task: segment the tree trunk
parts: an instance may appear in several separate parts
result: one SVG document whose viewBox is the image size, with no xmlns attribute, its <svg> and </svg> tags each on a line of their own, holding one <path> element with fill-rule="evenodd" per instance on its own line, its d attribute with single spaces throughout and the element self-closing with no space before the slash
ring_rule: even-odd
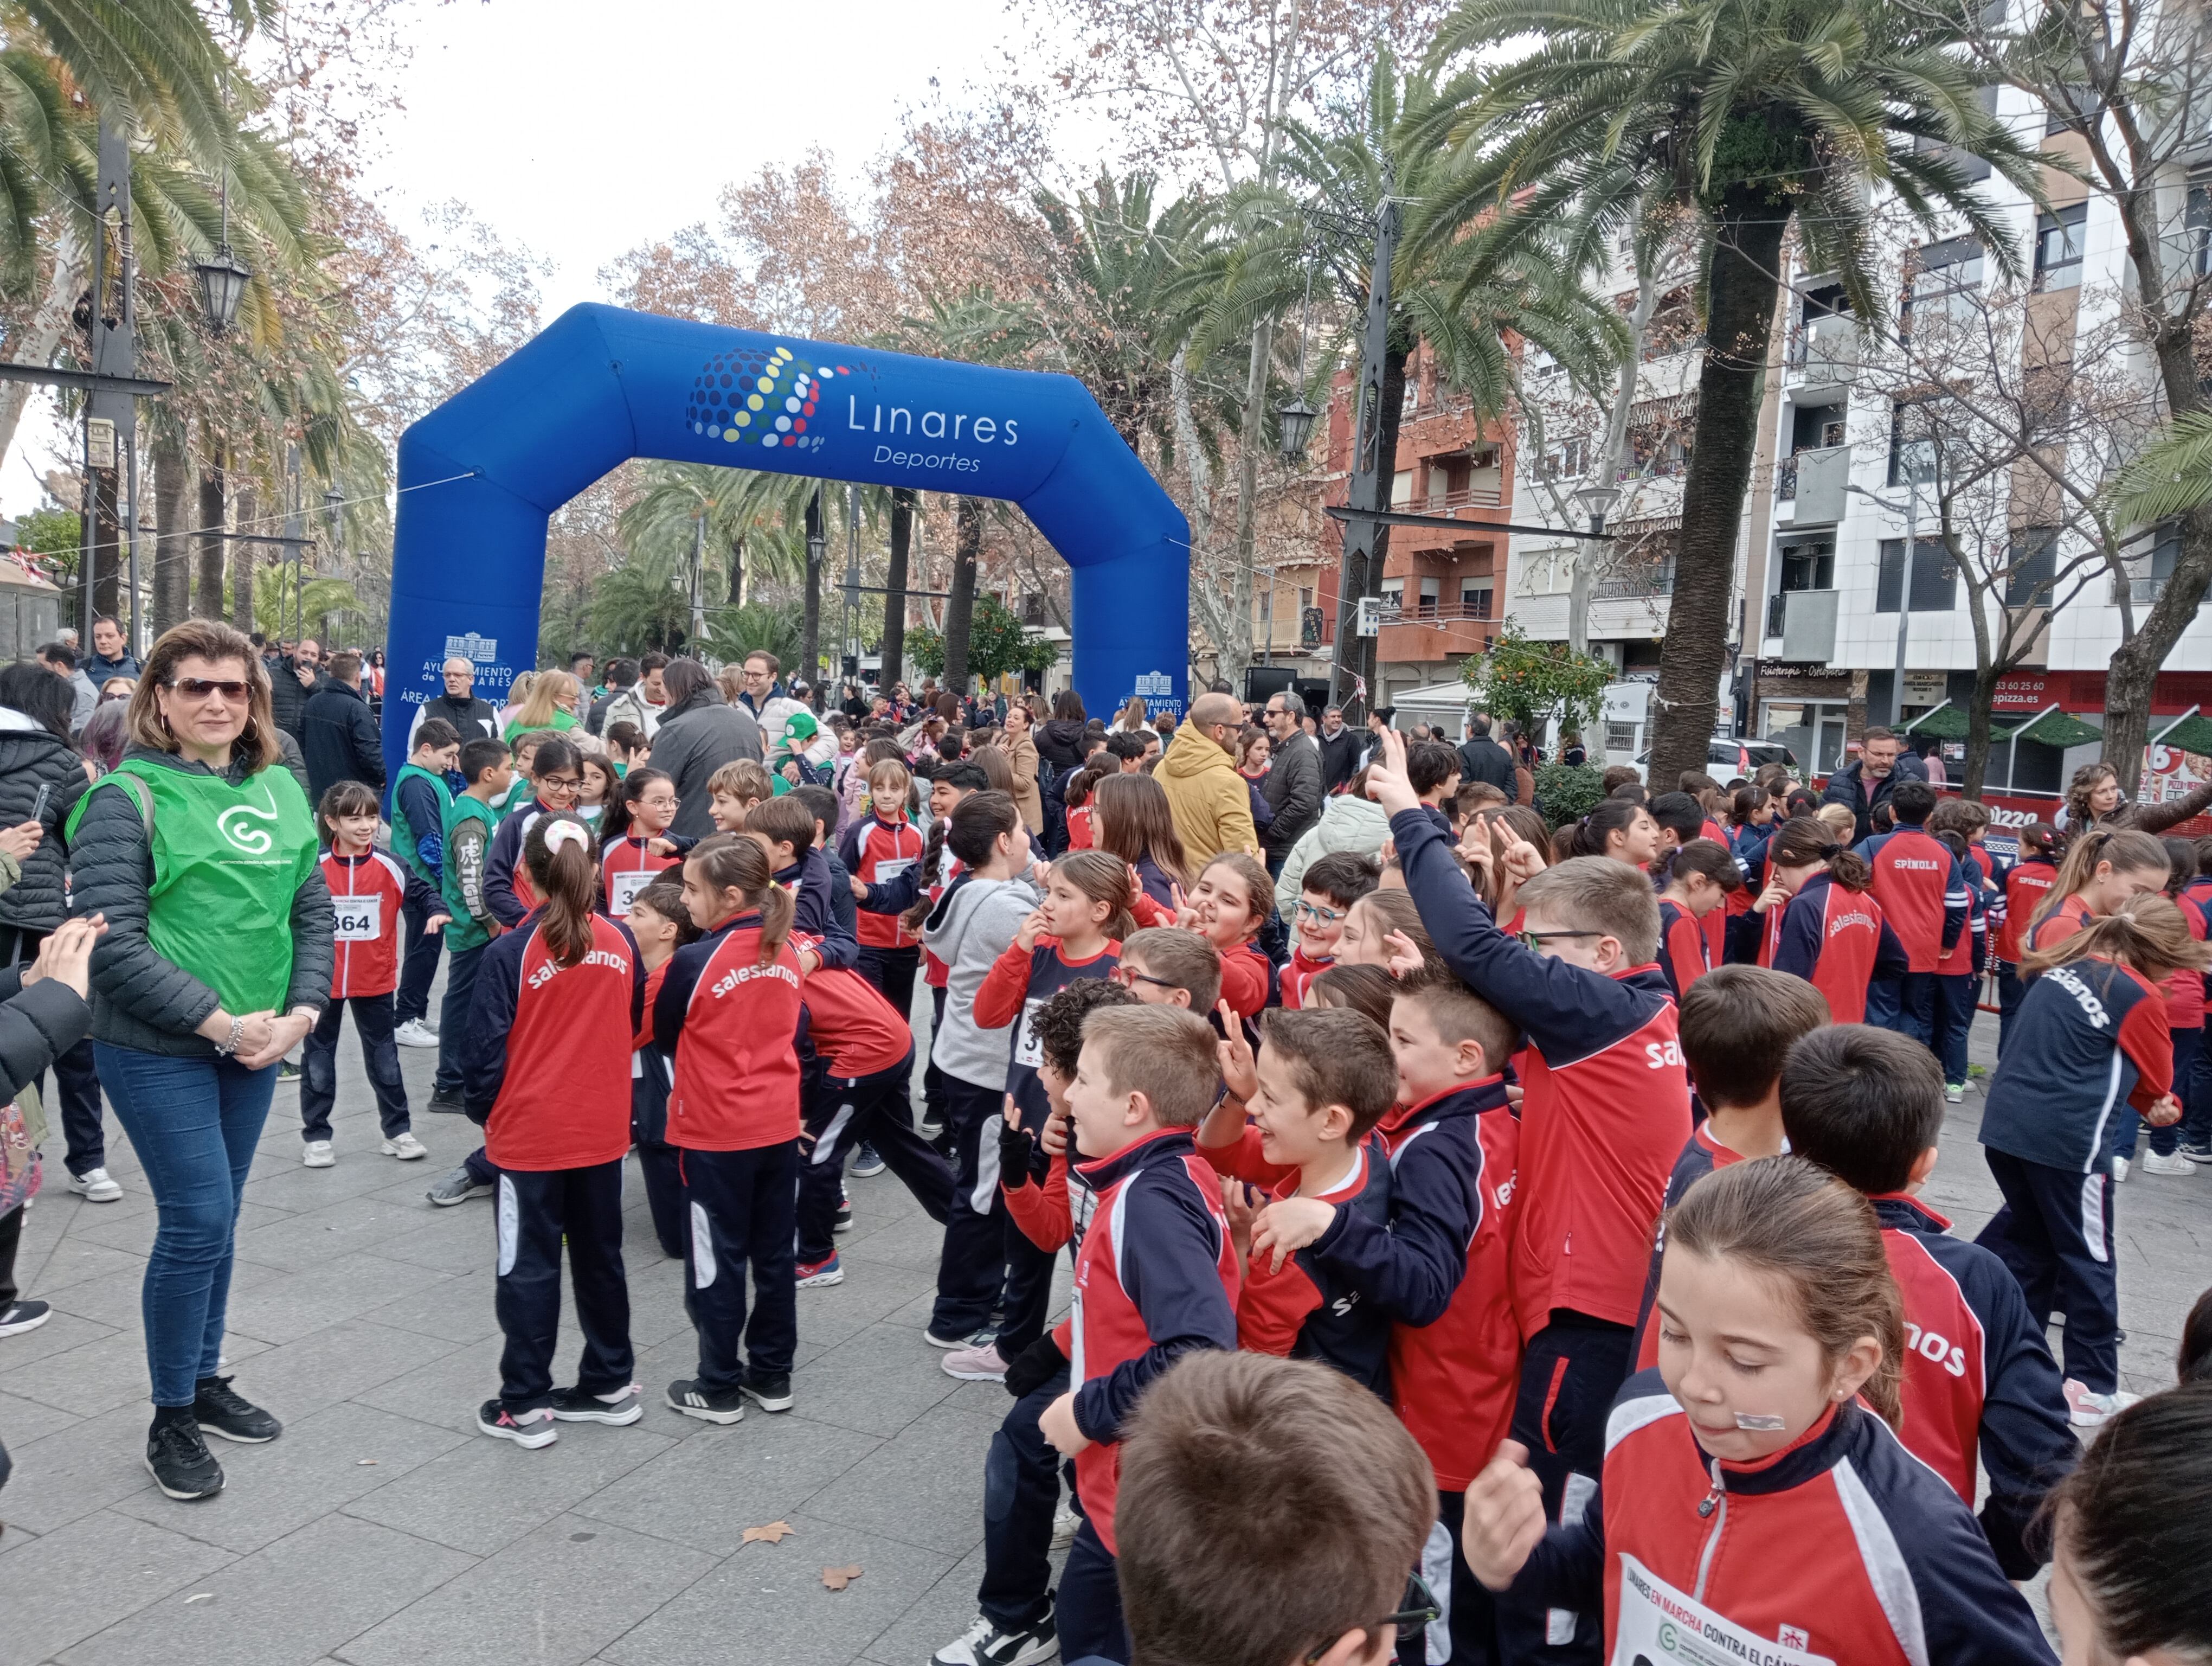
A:
<svg viewBox="0 0 2212 1666">
<path fill-rule="evenodd" d="M 2181 546 L 2173 574 L 2134 635 L 2114 651 L 2107 671 L 2104 733 L 2100 761 L 2112 768 L 2125 796 L 2132 800 L 2139 786 L 2148 735 L 2148 723 L 2157 676 L 2185 630 L 2194 623 L 2208 587 L 2212 587 L 2212 508 L 2200 508 L 2180 517 Z"/>
<path fill-rule="evenodd" d="M 968 692 L 970 630 L 983 526 L 983 509 L 981 499 L 965 496 L 957 500 L 955 553 L 944 634 L 945 658 L 945 686 L 962 696 Z"/>
<path fill-rule="evenodd" d="M 740 537 L 731 541 L 728 566 L 727 605 L 732 609 L 742 608 L 744 599 L 744 540 Z"/>
<path fill-rule="evenodd" d="M 817 552 L 824 535 L 822 492 L 818 485 L 806 505 L 805 525 L 806 544 L 800 662 L 805 679 L 811 683 L 818 678 L 822 562 Z"/>
<path fill-rule="evenodd" d="M 66 210 L 59 216 L 49 278 L 36 311 L 8 356 L 19 362 L 50 366 L 87 280 L 89 262 L 87 245 L 75 229 L 74 213 Z M 9 451 L 34 385 L 11 381 L 0 384 L 0 459 Z"/>
<path fill-rule="evenodd" d="M 231 581 L 233 623 L 238 629 L 249 633 L 256 629 L 254 606 L 255 574 L 260 545 L 233 541 L 229 547 L 229 570 Z M 237 527 L 249 531 L 258 517 L 258 486 L 249 475 L 240 481 L 234 494 Z"/>
<path fill-rule="evenodd" d="M 189 612 L 189 585 L 192 554 L 189 542 L 182 535 L 191 524 L 187 517 L 189 465 L 182 436 L 165 423 L 155 427 L 151 455 L 155 474 L 154 494 L 157 532 L 153 544 L 151 595 L 153 628 L 156 637 L 183 620 Z"/>
<path fill-rule="evenodd" d="M 1684 487 L 1676 572 L 1662 658 L 1650 779 L 1672 781 L 1683 771 L 1705 768 L 1717 714 L 1717 690 L 1725 661 L 1737 536 L 1755 450 L 1763 380 L 1777 297 L 1779 257 L 1789 212 L 1787 202 L 1747 185 L 1729 190 L 1719 208 L 1708 282 L 1708 344 L 1700 370 L 1696 434 Z"/>
<path fill-rule="evenodd" d="M 226 486 L 222 452 L 219 446 L 199 471 L 197 524 L 203 530 L 198 542 L 197 594 L 192 614 L 200 619 L 219 620 L 223 617 L 224 538 L 221 535 L 226 526 Z"/>
<path fill-rule="evenodd" d="M 1225 639 L 1218 645 L 1217 674 L 1234 689 L 1241 688 L 1244 672 L 1253 660 L 1253 616 L 1259 463 L 1265 447 L 1266 392 L 1274 327 L 1272 317 L 1255 319 L 1251 334 L 1244 407 L 1239 438 L 1237 511 L 1229 606 L 1224 610 Z"/>
<path fill-rule="evenodd" d="M 884 624 L 879 653 L 880 663 L 878 686 L 887 694 L 893 684 L 902 679 L 908 602 L 908 566 L 915 494 L 911 488 L 895 488 L 893 492 Z"/>
<path fill-rule="evenodd" d="M 1977 667 L 1972 705 L 1968 713 L 1969 727 L 1960 787 L 1962 798 L 1979 801 L 1983 795 L 1991 743 L 1993 697 L 1999 672 L 1994 663 L 1985 658 Z"/>
</svg>

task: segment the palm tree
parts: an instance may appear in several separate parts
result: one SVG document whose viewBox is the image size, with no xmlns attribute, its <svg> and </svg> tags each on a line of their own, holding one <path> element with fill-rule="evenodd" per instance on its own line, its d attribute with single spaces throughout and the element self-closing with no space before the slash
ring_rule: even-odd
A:
<svg viewBox="0 0 2212 1666">
<path fill-rule="evenodd" d="M 2020 261 L 2005 227 L 1976 194 L 1963 157 L 1978 155 L 2029 196 L 2039 196 L 2039 161 L 1979 103 L 1988 77 L 1960 50 L 1978 27 L 1978 9 L 1910 6 L 1890 0 L 1552 0 L 1533 13 L 1522 0 L 1462 0 L 1433 43 L 1431 64 L 1469 63 L 1438 102 L 1455 165 L 1420 235 L 1432 244 L 1486 221 L 1485 240 L 1503 247 L 1521 233 L 1559 238 L 1583 252 L 1634 228 L 1640 207 L 1666 202 L 1700 216 L 1706 249 L 1702 278 L 1708 344 L 1699 377 L 1696 443 L 1687 469 L 1651 767 L 1656 779 L 1703 764 L 1715 718 L 1730 611 L 1735 542 L 1749 477 L 1785 235 L 1795 228 L 1809 267 L 1837 272 L 1857 317 L 1871 325 L 1886 311 L 1875 284 L 1872 198 L 1883 187 L 1923 227 L 1955 214 L 2011 276 Z"/>
</svg>

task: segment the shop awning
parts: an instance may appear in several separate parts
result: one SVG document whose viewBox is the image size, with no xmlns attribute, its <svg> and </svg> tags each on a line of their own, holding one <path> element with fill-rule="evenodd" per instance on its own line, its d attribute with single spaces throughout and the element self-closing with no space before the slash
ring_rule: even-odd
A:
<svg viewBox="0 0 2212 1666">
<path fill-rule="evenodd" d="M 2192 714 L 2154 737 L 2159 743 L 2170 748 L 2202 756 L 2212 756 L 2212 721 L 2201 714 Z"/>
<path fill-rule="evenodd" d="M 1912 736 L 1947 741 L 1963 741 L 1968 734 L 1969 715 L 1954 703 L 1947 702 L 1902 725 L 1903 733 Z"/>
<path fill-rule="evenodd" d="M 2051 711 L 2043 714 L 2007 738 L 2014 738 L 2063 749 L 2101 741 L 2104 731 L 2062 711 Z"/>
</svg>

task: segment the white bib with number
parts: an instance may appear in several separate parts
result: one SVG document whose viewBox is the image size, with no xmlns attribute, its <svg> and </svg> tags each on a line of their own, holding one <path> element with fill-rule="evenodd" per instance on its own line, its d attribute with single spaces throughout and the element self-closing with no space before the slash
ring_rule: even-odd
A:
<svg viewBox="0 0 2212 1666">
<path fill-rule="evenodd" d="M 631 872 L 611 874 L 608 881 L 610 914 L 619 919 L 628 915 L 637 896 L 661 876 L 659 872 Z"/>
<path fill-rule="evenodd" d="M 887 884 L 914 866 L 918 858 L 905 857 L 878 861 L 876 865 L 872 884 L 879 885 Z"/>
<path fill-rule="evenodd" d="M 1042 1047 L 1034 1026 L 1035 1016 L 1047 998 L 1030 998 L 1026 1000 L 1018 1024 L 1016 1043 L 1012 1057 L 1014 1064 L 1032 1068 L 1041 1067 L 1042 1064 Z"/>
<path fill-rule="evenodd" d="M 384 899 L 380 894 L 332 896 L 335 940 L 343 943 L 377 941 L 382 936 L 381 913 Z"/>
<path fill-rule="evenodd" d="M 1634 1557 L 1623 1551 L 1613 1666 L 1834 1666 L 1832 1658 L 1810 1653 L 1802 1634 L 1788 1644 L 1760 1637 L 1720 1615 L 1651 1572 Z"/>
</svg>

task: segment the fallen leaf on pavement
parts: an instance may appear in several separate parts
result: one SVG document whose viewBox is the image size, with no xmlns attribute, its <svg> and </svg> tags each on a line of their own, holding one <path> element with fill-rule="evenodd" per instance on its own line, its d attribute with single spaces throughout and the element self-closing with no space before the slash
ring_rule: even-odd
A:
<svg viewBox="0 0 2212 1666">
<path fill-rule="evenodd" d="M 822 1572 L 822 1582 L 824 1587 L 834 1591 L 843 1590 L 854 1580 L 862 1576 L 863 1569 L 860 1565 L 850 1565 L 843 1567 L 835 1568 L 825 1567 Z"/>
<path fill-rule="evenodd" d="M 195 1593 L 185 1599 L 186 1605 L 204 1601 L 211 1600 L 215 1593 L 210 1592 Z"/>
<path fill-rule="evenodd" d="M 747 1527 L 744 1531 L 741 1542 L 763 1541 L 779 1544 L 785 1536 L 793 1534 L 796 1530 L 786 1521 L 779 1520 L 764 1525 Z"/>
</svg>

